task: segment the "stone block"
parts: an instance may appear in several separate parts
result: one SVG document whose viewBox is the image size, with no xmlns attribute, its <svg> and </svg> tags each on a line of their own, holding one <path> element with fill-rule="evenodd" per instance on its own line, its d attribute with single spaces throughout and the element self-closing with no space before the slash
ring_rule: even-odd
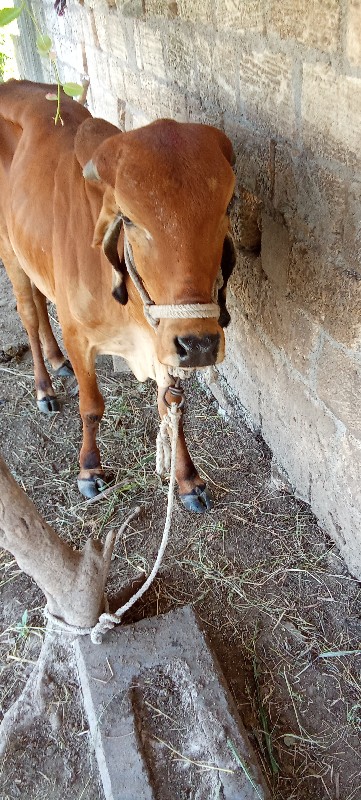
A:
<svg viewBox="0 0 361 800">
<path fill-rule="evenodd" d="M 260 768 L 219 667 L 205 639 L 193 610 L 190 606 L 149 619 L 144 619 L 132 625 L 122 626 L 107 634 L 100 647 L 94 646 L 88 637 L 80 637 L 75 643 L 75 652 L 86 710 L 97 757 L 106 800 L 148 800 L 193 797 L 212 798 L 221 797 L 227 800 L 269 800 L 270 795 L 261 774 Z M 200 770 L 198 764 L 213 765 Z"/>
<path fill-rule="evenodd" d="M 269 138 L 235 122 L 233 117 L 225 116 L 224 121 L 224 130 L 232 142 L 236 160 L 234 167 L 237 179 L 237 184 L 262 199 L 269 197 L 272 180 L 272 168 Z"/>
<path fill-rule="evenodd" d="M 259 317 L 262 292 L 262 287 L 265 279 L 260 258 L 251 253 L 239 252 L 237 255 L 237 263 L 228 284 L 229 294 L 232 294 L 235 300 L 239 305 L 241 313 L 251 318 L 256 319 Z"/>
<path fill-rule="evenodd" d="M 205 107 L 210 108 L 218 108 L 218 95 L 216 79 L 213 75 L 215 42 L 214 36 L 203 30 L 196 29 L 194 33 L 194 58 L 196 66 L 197 81 L 193 83 L 200 110 Z"/>
<path fill-rule="evenodd" d="M 239 105 L 239 86 L 237 53 L 233 42 L 228 40 L 224 37 L 215 36 L 207 31 L 197 30 L 194 35 L 194 58 L 196 66 L 197 82 L 201 103 L 207 106 L 215 106 L 219 112 L 227 111 L 235 113 Z"/>
<path fill-rule="evenodd" d="M 143 0 L 116 0 L 116 3 L 124 17 L 136 18 L 140 18 L 144 16 L 144 4 Z"/>
<path fill-rule="evenodd" d="M 288 277 L 290 258 L 290 242 L 288 230 L 284 224 L 274 220 L 264 212 L 262 215 L 262 226 L 261 249 L 262 268 L 272 284 L 276 286 L 281 291 L 285 292 L 288 282 Z"/>
<path fill-rule="evenodd" d="M 124 69 L 123 74 L 124 86 L 125 98 L 131 107 L 137 107 L 137 104 L 141 103 L 141 95 L 140 88 L 139 77 L 138 73 L 133 71 L 130 69 Z"/>
<path fill-rule="evenodd" d="M 320 64 L 304 64 L 301 107 L 304 144 L 313 152 L 322 157 L 337 159 L 349 166 L 358 165 L 361 159 L 361 78 L 338 74 L 330 65 Z"/>
<path fill-rule="evenodd" d="M 277 461 L 273 455 L 272 457 L 270 475 L 270 486 L 280 492 L 294 493 L 294 488 L 290 482 L 289 478 L 285 470 Z"/>
<path fill-rule="evenodd" d="M 361 357 L 353 354 L 326 340 L 319 358 L 317 370 L 317 393 L 322 400 L 345 425 L 356 438 L 361 439 Z"/>
<path fill-rule="evenodd" d="M 347 9 L 346 51 L 346 55 L 351 65 L 358 67 L 361 66 L 361 6 L 359 0 L 348 0 Z"/>
<path fill-rule="evenodd" d="M 53 38 L 60 38 L 77 41 L 79 40 L 77 33 L 81 28 L 82 22 L 83 10 L 79 4 L 73 4 L 67 6 L 67 12 L 62 16 L 54 15 L 54 6 L 52 2 L 48 3 L 42 2 L 39 16 L 41 21 L 40 26 L 43 31 L 48 33 Z"/>
<path fill-rule="evenodd" d="M 111 10 L 109 8 L 99 7 L 95 6 L 94 13 L 95 22 L 99 44 L 102 50 L 106 53 L 110 53 L 115 57 L 119 59 L 126 64 L 128 59 L 127 45 L 124 30 L 124 21 L 121 14 L 115 8 Z"/>
<path fill-rule="evenodd" d="M 319 325 L 309 317 L 294 303 L 287 298 L 284 293 L 280 294 L 268 281 L 263 286 L 260 314 L 260 323 L 264 332 L 271 340 L 273 345 L 284 353 L 294 368 L 303 375 L 307 375 L 310 367 L 310 360 L 319 340 L 321 333 Z"/>
<path fill-rule="evenodd" d="M 145 0 L 144 5 L 144 9 L 147 16 L 155 16 L 153 15 L 162 16 L 168 18 L 173 18 L 177 16 L 178 12 L 178 4 L 176 0 Z"/>
<path fill-rule="evenodd" d="M 139 79 L 139 92 L 137 96 L 133 96 L 132 101 L 132 105 L 152 120 L 161 117 L 170 117 L 179 121 L 186 121 L 187 117 L 186 99 L 184 95 L 184 92 L 175 87 L 162 84 L 150 76 L 140 74 Z"/>
<path fill-rule="evenodd" d="M 268 135 L 276 135 L 285 138 L 293 138 L 295 130 L 295 113 L 293 93 L 292 72 L 293 64 L 290 57 L 282 53 L 275 53 L 265 50 L 261 51 L 249 50 L 243 48 L 240 57 L 240 88 L 241 110 L 244 117 L 258 128 L 263 128 Z"/>
<path fill-rule="evenodd" d="M 94 10 L 97 6 L 97 8 L 105 11 L 109 8 L 108 5 L 107 0 L 84 0 L 84 4 L 86 8 L 86 12 L 88 8 L 92 8 Z M 119 0 L 120 3 L 123 0 Z"/>
<path fill-rule="evenodd" d="M 339 547 L 352 574 L 361 580 L 361 502 L 360 495 L 361 473 L 361 442 L 347 433 L 336 441 L 334 446 L 329 453 L 329 461 L 327 473 L 319 472 L 318 476 L 314 476 L 311 491 L 311 499 L 312 507 L 321 524 L 330 534 Z"/>
<path fill-rule="evenodd" d="M 137 65 L 140 70 L 147 72 L 156 77 L 164 80 L 167 78 L 166 69 L 163 56 L 163 48 L 161 34 L 159 30 L 154 30 L 144 23 L 140 21 L 135 25 L 134 36 L 135 48 Z"/>
<path fill-rule="evenodd" d="M 114 94 L 116 98 L 123 100 L 125 96 L 124 68 L 122 62 L 118 59 L 109 54 L 108 58 L 109 80 L 109 88 L 112 94 Z"/>
<path fill-rule="evenodd" d="M 214 44 L 213 57 L 212 82 L 214 82 L 217 88 L 218 102 L 221 109 L 225 111 L 236 112 L 239 107 L 239 89 L 238 64 L 238 56 L 234 41 L 228 39 L 224 37 L 217 37 Z"/>
<path fill-rule="evenodd" d="M 56 42 L 56 50 L 58 57 L 62 82 L 73 80 L 84 73 L 83 48 L 80 42 L 76 42 L 71 39 L 58 38 Z"/>
<path fill-rule="evenodd" d="M 96 26 L 94 13 L 93 9 L 89 7 L 85 7 L 84 12 L 82 16 L 81 27 L 82 35 L 82 41 L 89 47 L 100 48 Z"/>
<path fill-rule="evenodd" d="M 259 389 L 257 385 L 244 364 L 240 362 L 237 347 L 237 340 L 233 339 L 227 346 L 226 351 L 226 358 L 219 367 L 219 372 L 226 382 L 228 389 L 237 396 L 238 406 L 241 406 L 241 412 L 247 425 L 250 429 L 258 432 L 261 428 Z M 230 336 L 226 334 L 227 342 Z"/>
<path fill-rule="evenodd" d="M 275 366 L 273 357 L 263 338 L 260 330 L 257 326 L 257 320 L 251 319 L 242 312 L 240 305 L 236 300 L 231 290 L 227 297 L 227 304 L 231 317 L 231 322 L 226 331 L 226 360 L 220 367 L 221 372 L 243 406 L 251 416 L 253 422 L 253 426 L 258 428 L 261 426 L 260 399 L 262 387 L 264 380 L 264 374 L 273 375 L 275 370 Z"/>
<path fill-rule="evenodd" d="M 137 110 L 131 111 L 127 107 L 125 114 L 125 129 L 126 131 L 135 129 L 141 127 L 150 123 L 153 120 L 142 112 Z"/>
<path fill-rule="evenodd" d="M 361 181 L 353 181 L 350 186 L 348 191 L 346 208 L 344 217 L 343 236 L 343 243 L 345 256 L 349 265 L 349 269 L 354 271 L 356 277 L 361 280 Z"/>
<path fill-rule="evenodd" d="M 199 94 L 194 93 L 190 94 L 187 94 L 186 100 L 187 112 L 189 121 L 214 126 L 222 129 L 224 125 L 224 117 L 216 99 L 214 103 L 213 103 L 204 98 L 203 100 Z"/>
<path fill-rule="evenodd" d="M 129 366 L 125 359 L 119 356 L 113 356 L 113 371 L 117 374 L 130 373 L 131 371 Z"/>
<path fill-rule="evenodd" d="M 88 45 L 85 48 L 86 57 L 90 79 L 90 93 L 98 91 L 98 87 L 102 87 L 103 91 L 108 89 L 106 88 L 110 86 L 109 61 L 107 54 L 101 50 Z"/>
<path fill-rule="evenodd" d="M 332 415 L 304 384 L 303 379 L 298 379 L 280 359 L 270 371 L 261 364 L 259 369 L 260 407 L 262 419 L 262 435 L 275 456 L 284 469 L 298 497 L 307 502 L 311 500 L 311 485 L 319 474 L 327 474 L 330 455 L 337 439 L 337 421 Z"/>
<path fill-rule="evenodd" d="M 216 0 L 215 5 L 215 18 L 216 24 L 219 29 L 224 28 L 242 33 L 248 31 L 257 31 L 262 32 L 264 24 L 263 13 L 263 5 L 262 0 Z"/>
<path fill-rule="evenodd" d="M 261 202 L 257 196 L 245 189 L 237 187 L 229 212 L 231 229 L 236 245 L 247 250 L 259 253 L 261 248 Z"/>
<path fill-rule="evenodd" d="M 197 88 L 197 80 L 196 67 L 193 44 L 193 40 L 188 31 L 178 27 L 173 29 L 168 29 L 164 36 L 164 57 L 167 73 L 170 79 L 175 82 L 178 86 L 183 88 L 183 91 L 192 92 Z"/>
<path fill-rule="evenodd" d="M 103 118 L 119 128 L 119 118 L 118 101 L 116 97 L 108 92 L 104 91 L 103 85 L 97 86 L 93 85 L 91 88 L 90 95 L 88 94 L 91 113 L 95 116 Z"/>
<path fill-rule="evenodd" d="M 214 0 L 202 0 L 202 3 L 197 0 L 177 0 L 178 13 L 181 18 L 197 24 L 213 26 L 215 25 L 214 12 Z"/>
<path fill-rule="evenodd" d="M 334 259 L 344 250 L 342 241 L 347 210 L 347 186 L 348 182 L 340 172 L 324 166 L 312 159 L 307 158 L 290 147 L 277 145 L 275 153 L 275 178 L 273 198 L 274 206 L 284 217 L 292 239 L 309 246 L 310 242 L 315 243 L 325 258 L 329 255 Z"/>
<path fill-rule="evenodd" d="M 361 342 L 361 283 L 357 275 L 349 271 L 346 266 L 342 269 L 336 267 L 331 256 L 327 259 L 320 253 L 319 248 L 313 247 L 306 248 L 304 244 L 296 244 L 292 247 L 288 282 L 289 296 L 298 305 L 303 308 L 316 318 L 333 338 L 349 347 L 358 347 Z"/>
<path fill-rule="evenodd" d="M 306 3 L 302 0 L 272 0 L 268 7 L 268 30 L 277 32 L 282 39 L 295 39 L 309 47 L 316 48 L 322 51 L 333 52 L 337 50 L 340 33 L 340 7 L 339 0 L 312 0 Z"/>
</svg>

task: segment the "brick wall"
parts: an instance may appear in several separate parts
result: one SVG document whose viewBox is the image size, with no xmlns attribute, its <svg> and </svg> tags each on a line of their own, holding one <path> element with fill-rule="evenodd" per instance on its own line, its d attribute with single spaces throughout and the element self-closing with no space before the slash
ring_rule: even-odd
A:
<svg viewBox="0 0 361 800">
<path fill-rule="evenodd" d="M 221 371 L 230 390 L 236 394 L 249 421 L 260 431 L 299 497 L 307 501 L 341 549 L 352 571 L 361 576 L 361 266 L 360 259 L 361 237 L 360 190 L 361 186 L 361 6 L 358 0 L 127 0 L 69 0 L 66 16 L 56 19 L 52 3 L 33 0 L 55 40 L 64 80 L 79 80 L 85 72 L 90 75 L 90 109 L 126 130 L 163 115 L 214 124 L 224 129 L 232 140 L 237 157 L 238 198 L 231 215 L 238 251 L 238 264 L 228 292 L 233 321 L 227 333 L 228 355 Z"/>
</svg>

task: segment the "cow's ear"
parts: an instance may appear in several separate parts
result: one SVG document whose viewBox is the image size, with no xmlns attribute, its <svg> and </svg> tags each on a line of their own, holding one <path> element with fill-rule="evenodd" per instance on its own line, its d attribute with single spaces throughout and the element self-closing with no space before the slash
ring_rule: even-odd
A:
<svg viewBox="0 0 361 800">
<path fill-rule="evenodd" d="M 124 260 L 124 256 L 120 257 L 119 254 L 123 249 L 122 232 L 121 234 L 122 220 L 115 202 L 114 193 L 112 187 L 107 187 L 104 192 L 103 197 L 103 204 L 95 227 L 92 245 L 93 247 L 102 246 L 103 252 L 113 268 L 112 293 L 114 298 L 123 305 L 127 304 L 128 296 L 125 282 L 126 268 Z"/>
<path fill-rule="evenodd" d="M 231 141 L 224 132 L 216 128 L 212 128 L 217 138 L 217 141 L 221 151 L 231 166 L 233 167 L 236 161 L 236 158 Z"/>
<path fill-rule="evenodd" d="M 95 226 L 92 246 L 95 247 L 102 244 L 106 233 L 119 213 L 119 210 L 116 203 L 112 187 L 106 187 L 103 193 L 103 200 L 98 219 Z M 118 237 L 120 230 L 119 226 Z"/>
<path fill-rule="evenodd" d="M 82 123 L 77 130 L 74 143 L 75 155 L 82 168 L 91 160 L 95 151 L 103 142 L 116 134 L 119 134 L 119 130 L 112 124 L 104 120 L 96 118 L 88 117 Z"/>
<path fill-rule="evenodd" d="M 89 179 L 101 180 L 114 188 L 115 184 L 117 167 L 123 143 L 123 134 L 118 132 L 117 135 L 112 136 L 100 144 L 93 153 L 91 159 L 86 165 L 83 171 L 85 177 Z"/>
<path fill-rule="evenodd" d="M 230 234 L 227 235 L 224 241 L 221 263 L 221 269 L 223 281 L 223 285 L 218 292 L 218 303 L 220 307 L 219 325 L 223 328 L 227 327 L 230 321 L 230 316 L 226 304 L 226 296 L 227 284 L 235 266 L 236 262 L 236 252 L 233 240 Z"/>
</svg>

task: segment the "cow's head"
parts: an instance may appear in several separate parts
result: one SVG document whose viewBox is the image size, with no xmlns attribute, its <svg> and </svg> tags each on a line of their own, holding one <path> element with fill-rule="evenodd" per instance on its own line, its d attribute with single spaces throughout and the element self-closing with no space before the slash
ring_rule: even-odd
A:
<svg viewBox="0 0 361 800">
<path fill-rule="evenodd" d="M 234 263 L 233 251 L 228 236 L 227 208 L 233 192 L 235 179 L 231 166 L 233 153 L 230 141 L 221 131 L 209 126 L 174 122 L 170 120 L 161 120 L 125 134 L 110 135 L 101 142 L 95 137 L 91 159 L 85 166 L 84 175 L 87 179 L 100 181 L 104 189 L 103 209 L 98 222 L 95 238 L 96 242 L 103 241 L 103 246 L 119 277 L 118 298 L 123 304 L 128 298 L 121 276 L 124 268 L 117 244 L 121 220 L 130 245 L 137 271 L 150 298 L 157 305 L 177 306 L 187 304 L 210 304 L 216 300 L 220 303 L 220 314 L 207 318 L 168 318 L 159 320 L 156 338 L 157 355 L 160 362 L 175 367 L 197 367 L 216 363 L 224 358 L 224 337 L 222 326 L 228 322 L 225 306 L 225 285 Z M 81 126 L 80 137 L 88 133 L 87 149 L 89 154 L 92 126 L 100 124 L 95 120 L 88 120 Z M 220 269 L 225 278 L 219 283 Z"/>
</svg>

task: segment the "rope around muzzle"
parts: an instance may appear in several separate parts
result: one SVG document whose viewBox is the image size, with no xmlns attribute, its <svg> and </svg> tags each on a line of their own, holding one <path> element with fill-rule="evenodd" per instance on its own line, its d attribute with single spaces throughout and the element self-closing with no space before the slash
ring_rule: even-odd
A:
<svg viewBox="0 0 361 800">
<path fill-rule="evenodd" d="M 196 318 L 200 319 L 213 318 L 219 319 L 220 313 L 220 308 L 217 302 L 209 303 L 175 304 L 163 305 L 158 305 L 153 302 L 144 286 L 143 282 L 137 271 L 134 260 L 132 249 L 124 229 L 124 254 L 125 262 L 128 273 L 136 288 L 143 302 L 143 309 L 145 317 L 150 325 L 156 330 L 159 324 L 159 319 L 185 319 Z M 214 295 L 217 298 L 219 280 L 217 279 Z"/>
<path fill-rule="evenodd" d="M 179 403 L 173 401 L 169 406 L 167 412 L 162 418 L 157 439 L 157 473 L 159 468 L 162 474 L 169 469 L 170 473 L 166 516 L 163 534 L 157 557 L 152 570 L 145 582 L 131 598 L 113 614 L 106 611 L 100 615 L 98 623 L 93 627 L 86 628 L 72 625 L 51 614 L 46 605 L 44 612 L 45 617 L 56 626 L 74 635 L 90 635 L 93 644 L 101 644 L 103 635 L 120 623 L 124 615 L 140 598 L 148 589 L 154 580 L 159 570 L 168 541 L 173 512 L 177 448 L 179 425 L 182 414 L 182 410 Z M 123 530 L 129 522 L 140 510 L 136 509 L 130 513 L 120 529 Z M 170 428 L 170 445 L 166 446 L 165 438 Z"/>
</svg>

